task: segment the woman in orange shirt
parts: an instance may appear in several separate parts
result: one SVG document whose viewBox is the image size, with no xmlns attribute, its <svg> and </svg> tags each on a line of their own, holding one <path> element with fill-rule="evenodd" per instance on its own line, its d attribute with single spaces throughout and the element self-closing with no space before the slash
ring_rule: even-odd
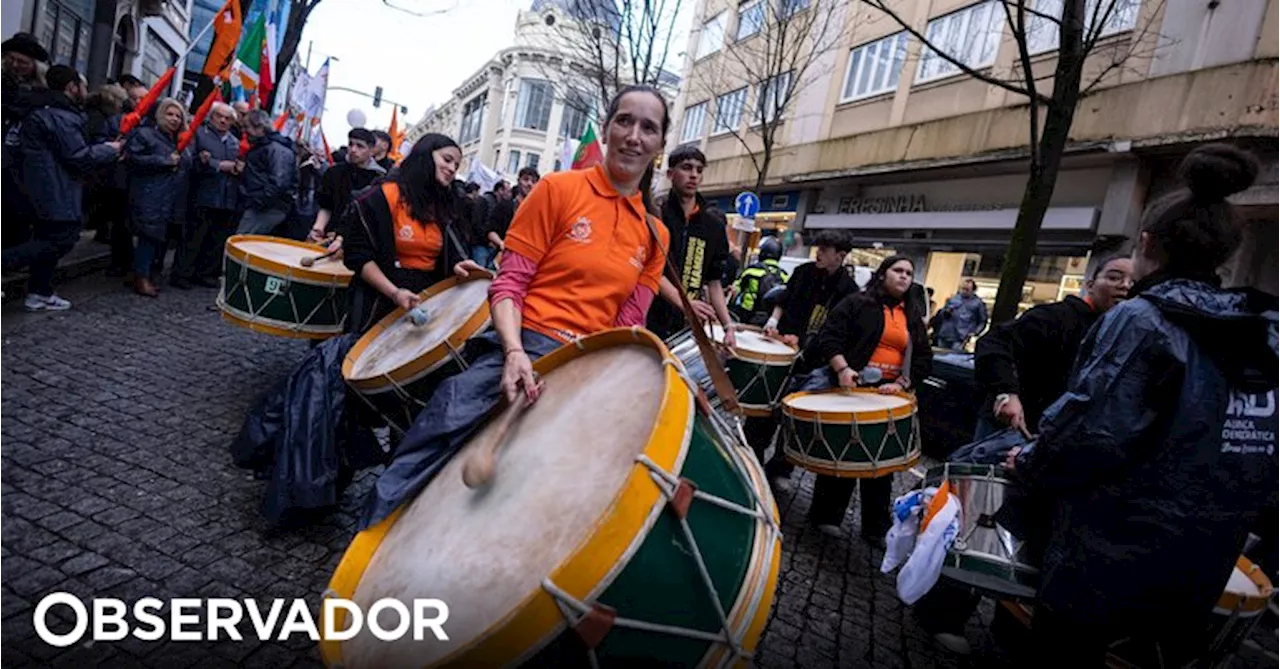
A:
<svg viewBox="0 0 1280 669">
<path fill-rule="evenodd" d="M 419 140 L 391 178 L 362 192 L 341 216 L 338 225 L 344 264 L 360 278 L 351 286 L 352 303 L 348 312 L 348 331 L 362 333 L 397 307 L 410 309 L 421 301 L 417 294 L 454 272 L 463 275 L 472 269 L 481 269 L 469 257 L 470 240 L 466 238 L 468 226 L 458 224 L 461 209 L 458 197 L 452 190 L 453 180 L 462 157 L 461 151 L 453 140 L 441 134 L 428 134 Z"/>
<path fill-rule="evenodd" d="M 892 256 L 883 261 L 863 292 L 846 297 L 832 310 L 817 337 L 816 347 L 825 365 L 811 373 L 800 390 L 811 391 L 839 387 L 858 387 L 864 370 L 878 370 L 880 380 L 872 383 L 883 393 L 910 391 L 915 381 L 925 378 L 931 370 L 932 352 L 928 342 L 922 291 L 912 291 L 914 268 L 912 260 L 904 256 Z M 881 546 L 891 523 L 889 512 L 892 474 L 878 478 L 859 479 L 818 476 L 808 518 L 825 533 L 837 535 L 855 486 L 861 481 L 861 536 L 871 544 Z"/>
<path fill-rule="evenodd" d="M 668 236 L 650 200 L 653 165 L 662 148 L 670 123 L 667 105 L 661 94 L 650 86 L 633 86 L 621 90 L 608 107 L 602 133 L 607 151 L 603 164 L 588 169 L 553 173 L 542 179 L 518 209 L 506 236 L 501 271 L 489 290 L 494 330 L 469 341 L 465 355 L 470 361 L 467 370 L 442 382 L 398 447 L 393 460 L 378 481 L 362 527 L 372 526 L 418 494 L 459 450 L 501 400 L 516 401 L 520 392 L 536 402 L 539 389 L 533 377 L 532 361 L 573 340 L 614 327 L 643 326 L 663 272 Z"/>
</svg>

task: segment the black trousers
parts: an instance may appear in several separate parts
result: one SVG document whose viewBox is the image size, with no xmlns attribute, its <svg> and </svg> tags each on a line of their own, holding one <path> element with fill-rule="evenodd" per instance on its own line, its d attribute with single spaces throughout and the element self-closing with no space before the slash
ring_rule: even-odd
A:
<svg viewBox="0 0 1280 669">
<path fill-rule="evenodd" d="M 883 538 L 891 526 L 890 510 L 893 475 L 876 478 L 853 479 L 818 475 L 809 512 L 809 521 L 816 525 L 841 525 L 855 489 L 861 488 L 860 496 L 861 534 L 865 537 Z"/>
<path fill-rule="evenodd" d="M 226 242 L 239 223 L 235 211 L 202 207 L 197 207 L 192 221 L 185 227 L 183 243 L 180 248 L 173 275 L 178 278 L 189 280 L 200 278 L 211 279 L 220 275 L 220 262 Z"/>
<path fill-rule="evenodd" d="M 753 449 L 758 461 L 763 465 L 767 479 L 790 477 L 795 467 L 785 459 L 781 441 L 777 444 L 773 457 L 766 462 L 765 453 L 772 441 L 779 424 L 775 417 L 746 417 L 743 422 L 743 431 L 749 446 Z"/>
<path fill-rule="evenodd" d="M 34 226 L 33 238 L 16 246 L 4 249 L 3 256 L 3 267 L 5 271 L 12 271 L 29 267 L 28 294 L 49 296 L 54 294 L 53 279 L 59 261 L 74 248 L 83 226 L 80 220 L 73 221 L 37 221 Z"/>
</svg>

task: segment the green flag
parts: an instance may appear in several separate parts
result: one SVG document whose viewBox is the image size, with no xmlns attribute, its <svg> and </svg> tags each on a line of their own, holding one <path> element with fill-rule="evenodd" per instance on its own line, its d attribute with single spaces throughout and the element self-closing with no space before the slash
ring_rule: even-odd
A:
<svg viewBox="0 0 1280 669">
<path fill-rule="evenodd" d="M 259 73 L 261 66 L 262 44 L 266 34 L 266 14 L 264 11 L 243 34 L 237 50 L 236 61 L 236 69 L 240 77 L 239 86 L 247 91 L 256 89 L 258 85 Z"/>
</svg>

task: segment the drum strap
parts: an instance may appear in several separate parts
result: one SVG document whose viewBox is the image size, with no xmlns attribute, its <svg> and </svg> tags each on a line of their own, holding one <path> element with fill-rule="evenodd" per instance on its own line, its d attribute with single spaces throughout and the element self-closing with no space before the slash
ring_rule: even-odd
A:
<svg viewBox="0 0 1280 669">
<path fill-rule="evenodd" d="M 736 415 L 741 413 L 738 396 L 706 333 L 704 326 L 693 310 L 679 275 L 674 266 L 667 248 L 663 247 L 666 275 L 668 279 L 676 288 L 681 300 L 682 309 L 688 322 L 706 368 L 709 372 L 712 381 L 723 408 Z M 645 219 L 654 242 L 661 247 L 661 238 L 655 226 L 653 215 L 646 215 Z M 654 299 L 662 299 L 660 295 L 656 295 Z"/>
</svg>

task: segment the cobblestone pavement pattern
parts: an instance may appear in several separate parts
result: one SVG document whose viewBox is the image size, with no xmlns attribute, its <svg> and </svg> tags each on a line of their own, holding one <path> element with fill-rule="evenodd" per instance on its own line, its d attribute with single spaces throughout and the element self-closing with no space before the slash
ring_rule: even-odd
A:
<svg viewBox="0 0 1280 669">
<path fill-rule="evenodd" d="M 210 308 L 214 290 L 168 291 L 153 301 L 104 286 L 100 276 L 77 281 L 80 291 L 92 294 L 67 313 L 27 315 L 7 309 L 3 350 L 2 493 L 2 649 L 5 666 L 287 667 L 320 665 L 313 642 L 297 634 L 288 642 L 191 643 L 125 641 L 57 649 L 36 640 L 32 621 L 34 605 L 49 592 L 67 591 L 81 598 L 116 597 L 130 604 L 142 597 L 307 598 L 315 603 L 354 533 L 359 502 L 372 483 L 373 471 L 359 475 L 339 511 L 317 525 L 278 536 L 265 536 L 258 509 L 263 485 L 231 466 L 227 449 L 251 404 L 304 355 L 307 344 L 247 332 L 224 323 Z M 757 662 L 762 667 L 914 667 L 991 666 L 990 658 L 957 659 L 937 647 L 895 596 L 892 578 L 878 574 L 880 554 L 856 539 L 856 513 L 848 516 L 845 539 L 830 538 L 804 525 L 812 481 L 807 475 L 795 492 L 778 497 L 785 531 L 783 562 L 774 614 L 760 646 Z M 982 639 L 980 623 L 971 622 L 970 639 Z M 65 616 L 55 631 L 70 629 Z"/>
</svg>

